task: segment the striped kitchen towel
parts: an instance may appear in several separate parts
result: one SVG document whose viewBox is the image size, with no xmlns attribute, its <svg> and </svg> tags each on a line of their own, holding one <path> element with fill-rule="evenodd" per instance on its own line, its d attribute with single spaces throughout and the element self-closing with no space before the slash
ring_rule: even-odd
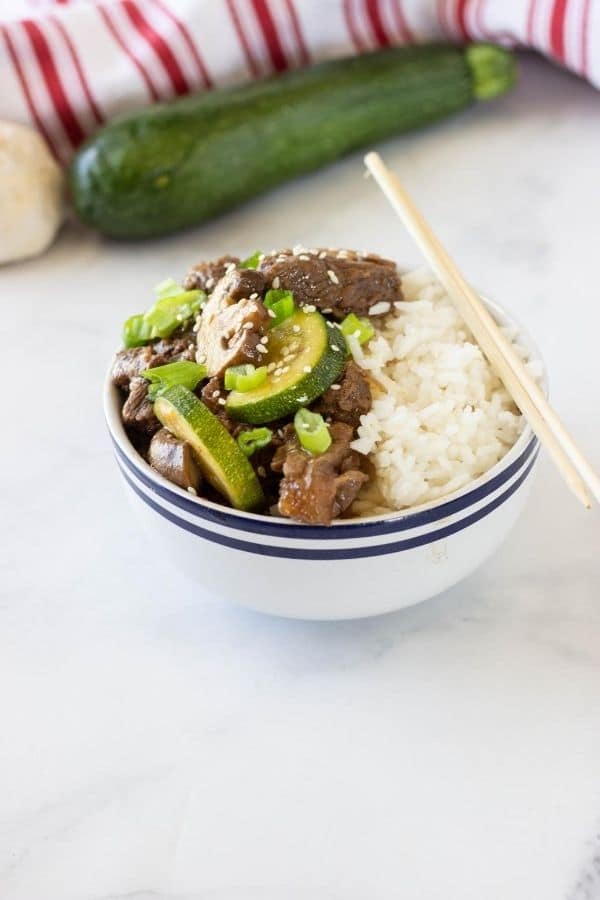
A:
<svg viewBox="0 0 600 900">
<path fill-rule="evenodd" d="M 485 40 L 536 49 L 600 86 L 600 0 L 0 0 L 0 117 L 37 126 L 59 160 L 66 162 L 85 137 L 116 114 L 180 95 L 268 75 L 316 61 L 394 45 L 419 42 Z"/>
</svg>

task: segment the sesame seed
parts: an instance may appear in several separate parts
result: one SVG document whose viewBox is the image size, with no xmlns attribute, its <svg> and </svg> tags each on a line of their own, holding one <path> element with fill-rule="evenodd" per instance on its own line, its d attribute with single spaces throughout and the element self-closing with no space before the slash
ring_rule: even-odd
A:
<svg viewBox="0 0 600 900">
<path fill-rule="evenodd" d="M 299 257 L 299 259 L 305 261 L 309 261 L 310 259 L 309 255 L 305 254 L 300 254 Z"/>
<path fill-rule="evenodd" d="M 268 353 L 268 349 L 263 345 L 262 344 L 258 344 L 256 348 L 258 352 L 262 354 L 266 354 Z"/>
<path fill-rule="evenodd" d="M 308 374 L 308 373 L 312 372 L 312 367 L 309 365 L 305 365 L 303 368 L 303 372 Z"/>
<path fill-rule="evenodd" d="M 285 374 L 290 371 L 288 370 L 290 369 L 289 365 L 287 365 L 282 368 L 282 374 Z"/>
<path fill-rule="evenodd" d="M 283 368 L 279 367 L 275 369 L 274 373 L 275 377 L 279 377 L 283 372 Z"/>
<path fill-rule="evenodd" d="M 348 252 L 345 250 L 340 250 L 337 254 L 337 258 L 341 259 L 345 259 L 348 258 Z"/>
<path fill-rule="evenodd" d="M 251 292 L 249 299 L 254 299 L 252 300 L 258 299 L 258 294 L 257 292 L 253 292 L 252 294 Z"/>
<path fill-rule="evenodd" d="M 304 395 L 298 397 L 297 400 L 298 402 L 303 403 L 307 402 L 308 401 L 308 397 L 306 394 L 302 394 Z"/>
<path fill-rule="evenodd" d="M 257 473 L 258 473 L 260 477 L 265 478 L 266 476 L 266 471 L 264 467 L 260 465 L 257 469 Z"/>
<path fill-rule="evenodd" d="M 224 406 L 226 405 L 226 401 L 225 398 L 220 397 L 217 402 L 218 402 L 219 405 Z"/>
<path fill-rule="evenodd" d="M 326 258 L 327 254 L 327 252 L 325 251 L 321 251 L 318 255 L 319 258 L 322 259 Z"/>
<path fill-rule="evenodd" d="M 330 387 L 330 389 L 335 391 L 340 390 L 340 384 L 332 384 Z"/>
<path fill-rule="evenodd" d="M 245 322 L 242 327 L 243 329 L 248 330 L 252 329 L 254 327 L 252 322 Z"/>
<path fill-rule="evenodd" d="M 270 373 L 274 371 L 277 367 L 277 364 L 274 362 L 272 362 L 268 364 L 267 368 L 267 372 Z"/>
<path fill-rule="evenodd" d="M 301 327 L 298 325 L 296 324 L 292 326 L 292 331 L 295 333 L 300 333 L 301 331 Z"/>
<path fill-rule="evenodd" d="M 195 488 L 193 486 L 189 486 L 187 489 L 187 491 L 191 494 L 195 496 L 197 496 L 197 492 Z"/>
<path fill-rule="evenodd" d="M 269 309 L 267 310 L 269 317 L 274 318 L 276 318 L 276 313 L 271 309 Z"/>
<path fill-rule="evenodd" d="M 188 348 L 190 351 L 194 350 L 195 346 L 195 344 L 193 343 L 189 343 Z"/>
<path fill-rule="evenodd" d="M 197 354 L 196 361 L 199 363 L 205 363 L 207 358 L 206 354 Z"/>
<path fill-rule="evenodd" d="M 313 304 L 307 304 L 302 307 L 304 313 L 308 314 L 313 313 L 316 311 L 316 306 Z"/>
<path fill-rule="evenodd" d="M 221 391 L 217 389 L 211 394 L 212 398 L 216 398 L 220 396 Z"/>
<path fill-rule="evenodd" d="M 279 276 L 275 276 L 272 281 L 272 288 L 275 289 L 279 289 L 280 285 L 280 280 Z"/>
<path fill-rule="evenodd" d="M 339 284 L 339 279 L 336 274 L 332 270 L 328 270 L 327 273 L 329 278 L 331 282 L 335 284 Z"/>
<path fill-rule="evenodd" d="M 328 314 L 332 313 L 332 308 L 325 308 L 321 310 L 323 314 Z"/>
<path fill-rule="evenodd" d="M 334 352 L 339 352 L 339 347 L 335 345 L 332 345 L 331 348 Z"/>
<path fill-rule="evenodd" d="M 380 301 L 372 306 L 369 310 L 369 315 L 377 315 L 389 313 L 391 306 L 390 302 L 386 301 Z"/>
</svg>

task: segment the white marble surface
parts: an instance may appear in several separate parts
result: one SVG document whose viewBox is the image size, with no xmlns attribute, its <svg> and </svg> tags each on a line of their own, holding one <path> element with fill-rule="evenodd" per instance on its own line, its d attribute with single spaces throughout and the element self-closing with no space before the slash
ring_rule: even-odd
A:
<svg viewBox="0 0 600 900">
<path fill-rule="evenodd" d="M 443 596 L 399 615 L 343 624 L 314 624 L 268 619 L 204 598 L 149 550 L 129 514 L 105 436 L 100 403 L 101 380 L 124 317 L 146 304 L 146 288 L 204 255 L 298 242 L 366 246 L 411 262 L 416 258 L 372 184 L 362 179 L 358 155 L 183 237 L 137 246 L 115 246 L 71 228 L 44 259 L 1 271 L 3 351 L 2 570 L 0 609 L 0 895 L 3 900 L 373 900 L 404 897 L 413 900 L 592 900 L 600 894 L 600 516 L 579 509 L 545 459 L 524 518 L 486 569 Z M 527 62 L 516 94 L 410 139 L 389 141 L 383 148 L 471 278 L 527 322 L 549 362 L 554 402 L 596 464 L 600 466 L 598 241 L 600 97 L 584 85 L 537 62 Z"/>
</svg>

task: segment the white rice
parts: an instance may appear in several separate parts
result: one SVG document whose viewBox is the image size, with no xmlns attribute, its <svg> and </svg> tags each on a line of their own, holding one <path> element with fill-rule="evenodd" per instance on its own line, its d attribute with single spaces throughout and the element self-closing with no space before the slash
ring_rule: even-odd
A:
<svg viewBox="0 0 600 900">
<path fill-rule="evenodd" d="M 403 275 L 402 284 L 405 300 L 375 325 L 376 335 L 361 348 L 356 338 L 351 339 L 351 349 L 356 362 L 369 373 L 373 389 L 373 406 L 368 414 L 362 416 L 354 449 L 369 456 L 378 476 L 361 494 L 353 506 L 354 515 L 369 515 L 430 502 L 458 489 L 484 473 L 501 459 L 516 441 L 523 427 L 524 420 L 465 325 L 442 287 L 428 271 L 422 269 Z"/>
</svg>

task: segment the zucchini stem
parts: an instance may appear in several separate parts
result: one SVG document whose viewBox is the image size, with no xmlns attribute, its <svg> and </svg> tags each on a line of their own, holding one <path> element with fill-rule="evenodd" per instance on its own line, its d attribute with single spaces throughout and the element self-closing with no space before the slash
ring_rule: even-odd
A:
<svg viewBox="0 0 600 900">
<path fill-rule="evenodd" d="M 501 47 L 489 44 L 475 43 L 465 48 L 465 55 L 471 74 L 474 98 L 485 100 L 491 99 L 508 91 L 515 84 L 517 77 L 517 68 L 515 58 L 510 52 Z"/>
</svg>

